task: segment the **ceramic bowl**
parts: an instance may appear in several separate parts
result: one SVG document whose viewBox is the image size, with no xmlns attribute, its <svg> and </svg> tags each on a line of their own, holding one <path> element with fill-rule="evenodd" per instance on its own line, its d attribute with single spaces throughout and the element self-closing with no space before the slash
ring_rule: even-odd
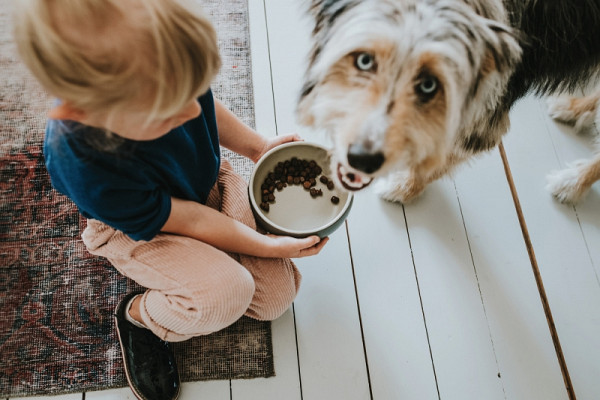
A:
<svg viewBox="0 0 600 400">
<path fill-rule="evenodd" d="M 257 163 L 250 178 L 249 187 L 249 196 L 252 208 L 258 223 L 268 232 L 275 234 L 297 237 L 305 237 L 313 235 L 317 235 L 322 238 L 328 236 L 341 226 L 346 218 L 351 208 L 353 200 L 352 194 L 336 186 L 330 189 L 320 179 L 321 175 L 332 179 L 330 168 L 327 149 L 319 144 L 302 141 L 287 143 L 272 149 L 263 156 Z M 264 184 L 270 173 L 277 175 L 275 169 L 288 161 L 292 163 L 293 158 L 300 160 L 295 163 L 300 164 L 304 159 L 308 162 L 313 161 L 323 170 L 316 178 L 315 190 L 321 190 L 322 194 L 315 197 L 301 184 L 288 184 L 279 191 L 276 187 L 272 192 L 275 198 L 269 205 L 268 211 L 262 209 Z M 336 204 L 332 200 L 333 195 L 340 199 Z M 287 181 L 286 177 L 289 173 L 277 181 Z M 277 186 L 269 184 L 266 186 Z"/>
</svg>

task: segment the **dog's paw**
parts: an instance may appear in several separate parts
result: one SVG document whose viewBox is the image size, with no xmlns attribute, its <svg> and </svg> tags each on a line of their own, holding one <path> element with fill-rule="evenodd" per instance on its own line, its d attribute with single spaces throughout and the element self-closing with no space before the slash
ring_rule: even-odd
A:
<svg viewBox="0 0 600 400">
<path fill-rule="evenodd" d="M 580 184 L 581 169 L 586 164 L 586 160 L 580 160 L 568 165 L 565 169 L 554 171 L 547 175 L 547 184 L 546 189 L 550 191 L 555 198 L 562 203 L 575 204 L 579 202 L 585 195 L 590 187 Z"/>
<path fill-rule="evenodd" d="M 417 183 L 410 178 L 409 174 L 404 172 L 392 174 L 387 177 L 378 179 L 374 184 L 374 190 L 377 195 L 387 201 L 405 204 L 409 203 L 421 194 L 424 190 L 424 186 L 415 184 Z"/>
<path fill-rule="evenodd" d="M 571 125 L 578 132 L 588 129 L 594 122 L 595 112 L 580 106 L 577 98 L 571 96 L 563 95 L 565 96 L 553 97 L 548 98 L 546 102 L 549 116 L 555 120 Z"/>
</svg>

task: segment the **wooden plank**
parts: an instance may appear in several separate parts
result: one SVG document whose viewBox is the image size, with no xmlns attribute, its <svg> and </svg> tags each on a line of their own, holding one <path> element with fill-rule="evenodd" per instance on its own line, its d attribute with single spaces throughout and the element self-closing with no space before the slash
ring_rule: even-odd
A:
<svg viewBox="0 0 600 400">
<path fill-rule="evenodd" d="M 124 388 L 110 389 L 107 390 L 88 392 L 85 395 L 85 400 L 137 400 L 136 396 L 133 393 L 129 387 Z"/>
<path fill-rule="evenodd" d="M 247 400 L 273 398 L 277 398 L 293 400 L 301 398 L 300 383 L 293 311 L 291 309 L 271 324 L 273 345 L 275 372 L 277 376 L 265 379 L 237 380 L 232 381 L 232 398 L 236 400 L 242 399 Z M 259 132 L 267 136 L 276 135 L 276 129 L 271 78 L 271 70 L 264 4 L 262 0 L 250 0 L 249 5 L 250 31 L 253 66 L 253 75 L 256 127 Z"/>
<path fill-rule="evenodd" d="M 182 383 L 181 393 L 179 399 L 182 400 L 195 400 L 204 398 L 214 400 L 230 400 L 230 380 L 220 380 L 218 381 L 186 382 Z M 85 400 L 138 400 L 129 387 L 124 388 L 112 389 L 100 391 L 88 392 L 85 395 Z"/>
<path fill-rule="evenodd" d="M 343 228 L 331 235 L 330 241 L 318 256 L 299 259 L 297 262 L 303 274 L 303 283 L 294 306 L 297 324 L 297 334 L 302 393 L 304 399 L 327 399 L 362 400 L 370 398 L 370 394 L 358 312 L 356 307 L 357 301 L 354 290 L 351 261 L 348 252 L 348 239 Z"/>
<path fill-rule="evenodd" d="M 252 67 L 252 75 L 253 85 L 256 129 L 263 135 L 268 136 L 276 136 L 276 131 L 273 98 L 271 79 L 271 71 L 269 50 L 268 43 L 268 34 L 266 24 L 264 0 L 249 0 L 248 3 L 250 39 Z"/>
<path fill-rule="evenodd" d="M 301 400 L 300 382 L 295 334 L 294 317 L 292 309 L 289 309 L 283 316 L 272 322 L 272 333 L 275 373 L 275 377 L 232 381 L 232 400 L 258 400 L 271 399 Z"/>
<path fill-rule="evenodd" d="M 499 153 L 495 151 L 486 154 L 456 174 L 455 180 L 463 217 L 483 302 L 498 365 L 499 375 L 506 398 L 511 399 L 564 399 L 568 397 L 529 259 Z"/>
<path fill-rule="evenodd" d="M 370 395 L 358 313 L 347 237 L 344 228 L 331 235 L 330 241 L 318 256 L 295 260 L 304 275 L 302 286 L 294 305 L 296 321 L 302 395 L 305 399 L 367 399 Z M 295 109 L 304 70 L 310 29 L 309 20 L 303 16 L 302 5 L 293 0 L 266 0 L 269 34 L 278 134 L 298 132 L 308 140 L 319 141 L 319 139 L 296 124 Z"/>
<path fill-rule="evenodd" d="M 499 371 L 490 336 L 489 328 L 481 298 L 479 285 L 470 252 L 455 188 L 452 180 L 445 179 L 432 183 L 420 198 L 406 207 L 406 214 L 424 310 L 441 398 L 486 399 L 505 399 L 501 382 L 497 375 Z"/>
<path fill-rule="evenodd" d="M 196 400 L 200 399 L 221 400 L 231 400 L 230 385 L 231 381 L 227 380 L 218 380 L 216 381 L 187 382 L 182 384 L 182 389 L 179 400 Z"/>
<path fill-rule="evenodd" d="M 328 139 L 311 129 L 296 124 L 296 105 L 299 97 L 306 64 L 308 59 L 310 33 L 312 28 L 310 20 L 303 7 L 308 7 L 307 3 L 293 0 L 265 0 L 269 33 L 271 66 L 273 75 L 273 87 L 278 134 L 285 134 L 293 132 L 297 132 L 307 140 L 324 142 Z"/>
<path fill-rule="evenodd" d="M 373 398 L 378 399 L 395 399 L 416 400 L 437 399 L 438 395 L 433 368 L 409 244 L 402 206 L 383 201 L 369 188 L 355 196 L 353 208 L 348 219 L 349 234 L 365 341 Z"/>
<path fill-rule="evenodd" d="M 581 399 L 596 399 L 600 394 L 600 362 L 600 290 L 600 284 L 594 262 L 597 253 L 591 254 L 591 249 L 598 246 L 598 223 L 596 218 L 600 205 L 600 197 L 593 193 L 584 203 L 576 208 L 557 203 L 545 189 L 545 175 L 552 170 L 562 167 L 557 155 L 563 158 L 562 150 L 553 140 L 547 129 L 539 129 L 553 124 L 543 112 L 538 100 L 527 98 L 518 103 L 512 114 L 512 129 L 505 141 L 506 152 L 512 169 L 515 182 L 558 333 L 576 395 Z M 579 209 L 586 210 L 585 215 L 580 215 Z M 531 113 L 537 106 L 538 112 Z M 586 236 L 591 231 L 593 235 Z"/>
</svg>

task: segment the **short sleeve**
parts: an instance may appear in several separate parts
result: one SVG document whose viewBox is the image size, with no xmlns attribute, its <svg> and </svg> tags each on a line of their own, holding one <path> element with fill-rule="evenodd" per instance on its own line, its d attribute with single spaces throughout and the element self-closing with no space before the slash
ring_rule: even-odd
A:
<svg viewBox="0 0 600 400">
<path fill-rule="evenodd" d="M 76 204 L 83 217 L 96 219 L 126 234 L 134 240 L 150 240 L 159 233 L 169 217 L 171 209 L 171 196 L 169 191 L 160 186 L 149 171 L 142 169 L 139 162 L 117 155 L 100 157 L 98 152 L 90 151 L 83 154 L 73 154 L 73 147 L 63 145 L 58 148 L 45 148 L 46 165 L 54 188 L 68 197 Z"/>
</svg>

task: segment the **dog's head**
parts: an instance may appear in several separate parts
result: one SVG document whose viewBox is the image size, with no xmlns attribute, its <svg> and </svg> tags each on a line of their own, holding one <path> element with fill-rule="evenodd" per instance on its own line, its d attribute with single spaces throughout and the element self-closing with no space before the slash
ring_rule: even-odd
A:
<svg viewBox="0 0 600 400">
<path fill-rule="evenodd" d="M 311 10 L 316 22 L 313 34 L 313 46 L 298 108 L 299 121 L 308 126 L 326 130 L 333 139 L 332 171 L 338 171 L 338 177 L 347 190 L 359 190 L 375 178 L 397 169 L 418 169 L 435 170 L 444 163 L 460 132 L 468 122 L 482 117 L 485 109 L 493 109 L 502 93 L 512 69 L 520 57 L 520 48 L 509 27 L 484 16 L 461 0 L 313 0 Z"/>
</svg>

